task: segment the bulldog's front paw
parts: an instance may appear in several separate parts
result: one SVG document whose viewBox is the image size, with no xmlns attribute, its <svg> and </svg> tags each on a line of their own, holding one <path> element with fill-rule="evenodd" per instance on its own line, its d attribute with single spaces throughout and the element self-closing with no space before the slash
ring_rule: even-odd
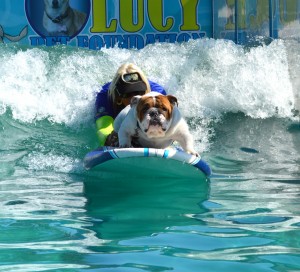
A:
<svg viewBox="0 0 300 272">
<path fill-rule="evenodd" d="M 119 136 L 119 148 L 127 148 L 132 147 L 131 143 L 131 139 L 130 139 L 126 137 L 120 137 L 120 134 Z"/>
<path fill-rule="evenodd" d="M 129 148 L 134 147 L 130 144 L 121 144 L 120 143 L 119 148 Z"/>
<path fill-rule="evenodd" d="M 197 157 L 200 157 L 200 154 L 194 150 L 189 150 L 186 152 Z"/>
</svg>

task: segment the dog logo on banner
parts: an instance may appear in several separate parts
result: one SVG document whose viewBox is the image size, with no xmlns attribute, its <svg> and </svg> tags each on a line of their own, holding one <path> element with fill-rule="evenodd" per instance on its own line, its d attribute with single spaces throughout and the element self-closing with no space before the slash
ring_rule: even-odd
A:
<svg viewBox="0 0 300 272">
<path fill-rule="evenodd" d="M 34 31 L 44 38 L 51 37 L 66 37 L 70 40 L 79 34 L 83 29 L 88 21 L 90 9 L 90 1 L 88 0 L 83 1 L 71 0 L 42 0 L 38 1 L 34 0 L 25 0 L 25 8 L 27 19 Z"/>
<path fill-rule="evenodd" d="M 17 42 L 21 40 L 22 39 L 27 36 L 28 32 L 28 26 L 25 26 L 18 35 L 11 35 L 7 33 L 5 33 L 3 28 L 0 24 L 0 43 L 4 43 L 4 38 L 12 42 Z"/>
</svg>

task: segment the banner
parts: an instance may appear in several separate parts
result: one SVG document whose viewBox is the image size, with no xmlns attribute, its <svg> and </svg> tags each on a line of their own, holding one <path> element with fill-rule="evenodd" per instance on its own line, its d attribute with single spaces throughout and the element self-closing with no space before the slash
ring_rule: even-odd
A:
<svg viewBox="0 0 300 272">
<path fill-rule="evenodd" d="M 184 42 L 191 39 L 208 38 L 215 38 L 230 39 L 238 43 L 249 43 L 253 37 L 260 36 L 268 38 L 289 38 L 300 39 L 300 0 L 0 0 L 0 41 L 5 43 L 16 42 L 32 46 L 51 46 L 59 44 L 68 45 L 97 50 L 106 47 L 136 48 L 140 49 L 149 44 L 160 42 Z"/>
</svg>

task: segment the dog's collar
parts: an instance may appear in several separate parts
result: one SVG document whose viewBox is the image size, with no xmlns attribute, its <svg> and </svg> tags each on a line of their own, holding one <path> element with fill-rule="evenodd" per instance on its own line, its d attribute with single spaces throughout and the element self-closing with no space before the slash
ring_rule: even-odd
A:
<svg viewBox="0 0 300 272">
<path fill-rule="evenodd" d="M 55 18 L 53 18 L 46 12 L 47 17 L 54 23 L 56 24 L 61 23 L 64 19 L 68 17 L 71 9 L 69 6 L 65 13 Z"/>
<path fill-rule="evenodd" d="M 142 131 L 140 127 L 139 123 L 137 120 L 137 125 L 136 125 L 134 137 L 138 137 L 139 133 L 139 131 Z"/>
<path fill-rule="evenodd" d="M 137 122 L 137 127 L 135 128 L 140 129 L 141 129 L 138 121 Z"/>
</svg>

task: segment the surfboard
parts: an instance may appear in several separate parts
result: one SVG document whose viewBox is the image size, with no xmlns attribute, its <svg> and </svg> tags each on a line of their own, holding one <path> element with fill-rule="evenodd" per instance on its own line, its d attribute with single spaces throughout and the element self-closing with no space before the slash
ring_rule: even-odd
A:
<svg viewBox="0 0 300 272">
<path fill-rule="evenodd" d="M 101 147 L 86 154 L 84 161 L 84 167 L 88 170 L 94 168 L 96 168 L 99 175 L 104 178 L 119 177 L 126 177 L 130 176 L 134 177 L 161 178 L 183 178 L 187 179 L 194 178 L 208 178 L 211 174 L 211 170 L 208 164 L 201 158 L 187 153 L 179 149 L 173 148 L 162 149 L 148 148 L 123 148 Z"/>
</svg>

